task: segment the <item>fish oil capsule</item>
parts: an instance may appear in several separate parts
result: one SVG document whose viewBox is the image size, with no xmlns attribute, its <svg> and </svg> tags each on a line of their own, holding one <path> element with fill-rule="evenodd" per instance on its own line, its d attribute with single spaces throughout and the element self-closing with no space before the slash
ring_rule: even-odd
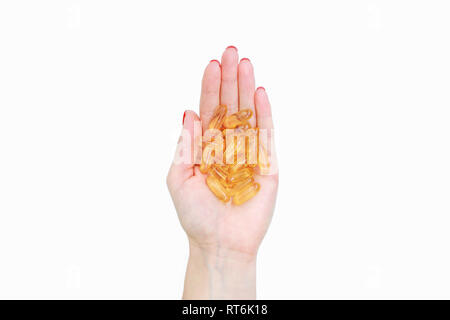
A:
<svg viewBox="0 0 450 320">
<path fill-rule="evenodd" d="M 215 165 L 213 166 L 212 166 L 209 173 L 215 175 L 222 184 L 224 187 L 228 187 L 227 178 L 228 174 L 228 170 L 224 167 Z"/>
<path fill-rule="evenodd" d="M 246 121 L 241 121 L 241 123 L 236 127 L 243 130 L 247 130 L 251 128 L 251 127 L 248 121 L 244 120 Z"/>
<path fill-rule="evenodd" d="M 225 118 L 224 122 L 223 123 L 224 127 L 228 129 L 233 129 L 240 125 L 243 122 L 240 120 L 233 114 Z"/>
<path fill-rule="evenodd" d="M 242 169 L 243 167 L 244 169 L 244 165 L 242 164 L 235 164 L 229 167 L 229 174 L 233 174 Z"/>
<path fill-rule="evenodd" d="M 209 124 L 208 128 L 211 129 L 220 129 L 222 126 L 226 116 L 227 111 L 227 107 L 224 105 L 219 105 L 216 109 Z"/>
<path fill-rule="evenodd" d="M 248 109 L 243 109 L 236 113 L 235 114 L 238 119 L 242 121 L 244 121 L 249 120 L 252 116 L 253 114 L 252 110 Z"/>
<path fill-rule="evenodd" d="M 226 117 L 223 123 L 224 127 L 229 129 L 233 129 L 239 126 L 245 126 L 249 127 L 248 122 L 247 120 L 250 119 L 253 113 L 250 109 L 245 109 L 237 112 Z"/>
<path fill-rule="evenodd" d="M 240 192 L 249 185 L 253 183 L 255 179 L 251 178 L 247 178 L 249 179 L 243 180 L 230 187 L 229 188 L 228 194 L 231 196 L 233 196 L 236 194 Z"/>
<path fill-rule="evenodd" d="M 209 188 L 218 199 L 224 202 L 228 202 L 230 198 L 227 192 L 227 190 L 214 175 L 209 174 L 206 179 L 206 182 Z"/>
<path fill-rule="evenodd" d="M 233 196 L 233 204 L 238 205 L 240 205 L 245 202 L 249 200 L 253 197 L 259 192 L 260 188 L 260 184 L 258 183 L 254 183 L 248 185 Z"/>
<path fill-rule="evenodd" d="M 229 175 L 227 179 L 228 183 L 234 184 L 241 181 L 253 176 L 253 170 L 249 168 L 244 168 L 240 170 L 239 170 L 234 173 Z"/>
</svg>

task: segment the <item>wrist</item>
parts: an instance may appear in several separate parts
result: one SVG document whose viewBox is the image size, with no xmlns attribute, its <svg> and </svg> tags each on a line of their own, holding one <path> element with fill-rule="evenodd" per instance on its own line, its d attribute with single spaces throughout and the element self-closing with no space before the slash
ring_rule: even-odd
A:
<svg viewBox="0 0 450 320">
<path fill-rule="evenodd" d="M 193 240 L 189 238 L 189 246 L 190 258 L 198 258 L 201 254 L 201 256 L 209 261 L 226 261 L 235 264 L 244 265 L 256 263 L 257 256 L 257 252 L 250 252 L 231 249 L 225 246 L 218 244 L 211 244 L 207 245 L 203 244 L 200 244 Z"/>
<path fill-rule="evenodd" d="M 185 281 L 185 287 L 183 297 L 185 299 L 256 299 L 256 254 L 243 253 L 216 246 L 200 246 L 193 241 L 189 241 L 190 252 Z"/>
</svg>

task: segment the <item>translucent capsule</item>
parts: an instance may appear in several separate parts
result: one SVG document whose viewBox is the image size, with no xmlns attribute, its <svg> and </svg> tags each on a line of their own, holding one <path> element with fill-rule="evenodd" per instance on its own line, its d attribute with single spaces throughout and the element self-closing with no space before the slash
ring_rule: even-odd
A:
<svg viewBox="0 0 450 320">
<path fill-rule="evenodd" d="M 228 202 L 230 198 L 230 197 L 227 192 L 227 188 L 223 186 L 223 184 L 213 175 L 209 174 L 206 179 L 206 182 L 209 188 L 218 199 L 224 202 Z"/>
<path fill-rule="evenodd" d="M 240 192 L 250 184 L 251 184 L 255 181 L 254 180 L 253 178 L 249 178 L 239 182 L 234 185 L 228 187 L 229 189 L 228 193 L 230 196 L 234 196 L 236 194 Z"/>
<path fill-rule="evenodd" d="M 235 115 L 231 115 L 231 116 L 226 117 L 223 123 L 224 127 L 228 129 L 233 129 L 242 124 L 242 121 L 238 119 Z"/>
<path fill-rule="evenodd" d="M 239 129 L 243 130 L 247 130 L 251 128 L 250 123 L 247 121 L 241 121 L 241 123 L 236 127 Z"/>
<path fill-rule="evenodd" d="M 209 124 L 209 129 L 219 129 L 222 127 L 227 111 L 227 107 L 224 105 L 219 105 L 216 109 Z"/>
<path fill-rule="evenodd" d="M 222 184 L 226 187 L 228 186 L 227 178 L 228 174 L 228 170 L 223 166 L 213 165 L 210 169 L 210 174 L 212 174 L 216 176 Z"/>
<path fill-rule="evenodd" d="M 251 117 L 253 113 L 250 109 L 245 109 L 237 112 L 229 116 L 225 117 L 225 119 L 223 123 L 224 127 L 229 129 L 233 129 L 239 126 L 243 126 L 247 128 L 250 127 L 248 123 L 248 121 Z"/>
<path fill-rule="evenodd" d="M 260 188 L 260 187 L 259 183 L 251 183 L 253 184 L 249 184 L 244 188 L 242 189 L 233 196 L 233 204 L 238 205 L 240 205 L 249 200 L 253 197 L 259 192 Z"/>
<path fill-rule="evenodd" d="M 229 174 L 233 174 L 238 171 L 242 169 L 243 167 L 244 169 L 244 165 L 242 164 L 235 164 L 229 167 Z"/>
<path fill-rule="evenodd" d="M 253 170 L 249 168 L 244 168 L 242 169 L 237 171 L 229 175 L 227 178 L 228 183 L 233 184 L 234 184 L 241 181 L 253 176 Z"/>
<path fill-rule="evenodd" d="M 244 121 L 248 120 L 252 117 L 253 113 L 252 110 L 248 109 L 243 109 L 236 113 L 235 114 L 239 120 Z"/>
</svg>

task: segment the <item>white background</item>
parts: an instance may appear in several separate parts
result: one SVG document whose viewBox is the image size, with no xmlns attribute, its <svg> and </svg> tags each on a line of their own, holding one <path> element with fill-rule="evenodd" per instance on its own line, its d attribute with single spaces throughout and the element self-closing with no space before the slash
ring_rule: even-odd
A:
<svg viewBox="0 0 450 320">
<path fill-rule="evenodd" d="M 267 299 L 338 298 L 450 298 L 449 218 L 450 210 L 450 87 L 449 6 L 447 1 L 55 1 L 0 1 L 0 298 L 181 298 L 188 247 L 165 185 L 165 177 L 172 159 L 185 108 L 197 110 L 203 68 L 229 45 L 237 45 L 241 57 L 249 57 L 254 64 L 258 85 L 265 86 L 272 102 L 280 171 L 280 188 L 274 219 L 260 250 L 258 265 L 258 297 Z"/>
</svg>

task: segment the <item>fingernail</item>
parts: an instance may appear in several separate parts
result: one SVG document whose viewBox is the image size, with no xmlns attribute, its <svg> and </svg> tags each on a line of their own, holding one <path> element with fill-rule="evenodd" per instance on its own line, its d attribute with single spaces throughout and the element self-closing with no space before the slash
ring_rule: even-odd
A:
<svg viewBox="0 0 450 320">
<path fill-rule="evenodd" d="M 245 60 L 250 62 L 250 59 L 248 58 L 243 58 L 242 57 L 241 62 Z"/>
<path fill-rule="evenodd" d="M 257 88 L 257 90 L 261 89 L 265 91 L 265 88 L 261 86 Z"/>
<path fill-rule="evenodd" d="M 229 46 L 225 49 L 227 49 L 231 48 L 236 50 L 237 52 L 237 48 L 236 47 L 231 45 L 232 46 Z"/>
<path fill-rule="evenodd" d="M 182 124 L 184 125 L 184 123 L 186 115 L 186 110 L 183 115 L 183 120 Z"/>
<path fill-rule="evenodd" d="M 217 60 L 211 60 L 210 63 L 215 62 L 217 62 L 220 66 L 220 62 Z"/>
</svg>

